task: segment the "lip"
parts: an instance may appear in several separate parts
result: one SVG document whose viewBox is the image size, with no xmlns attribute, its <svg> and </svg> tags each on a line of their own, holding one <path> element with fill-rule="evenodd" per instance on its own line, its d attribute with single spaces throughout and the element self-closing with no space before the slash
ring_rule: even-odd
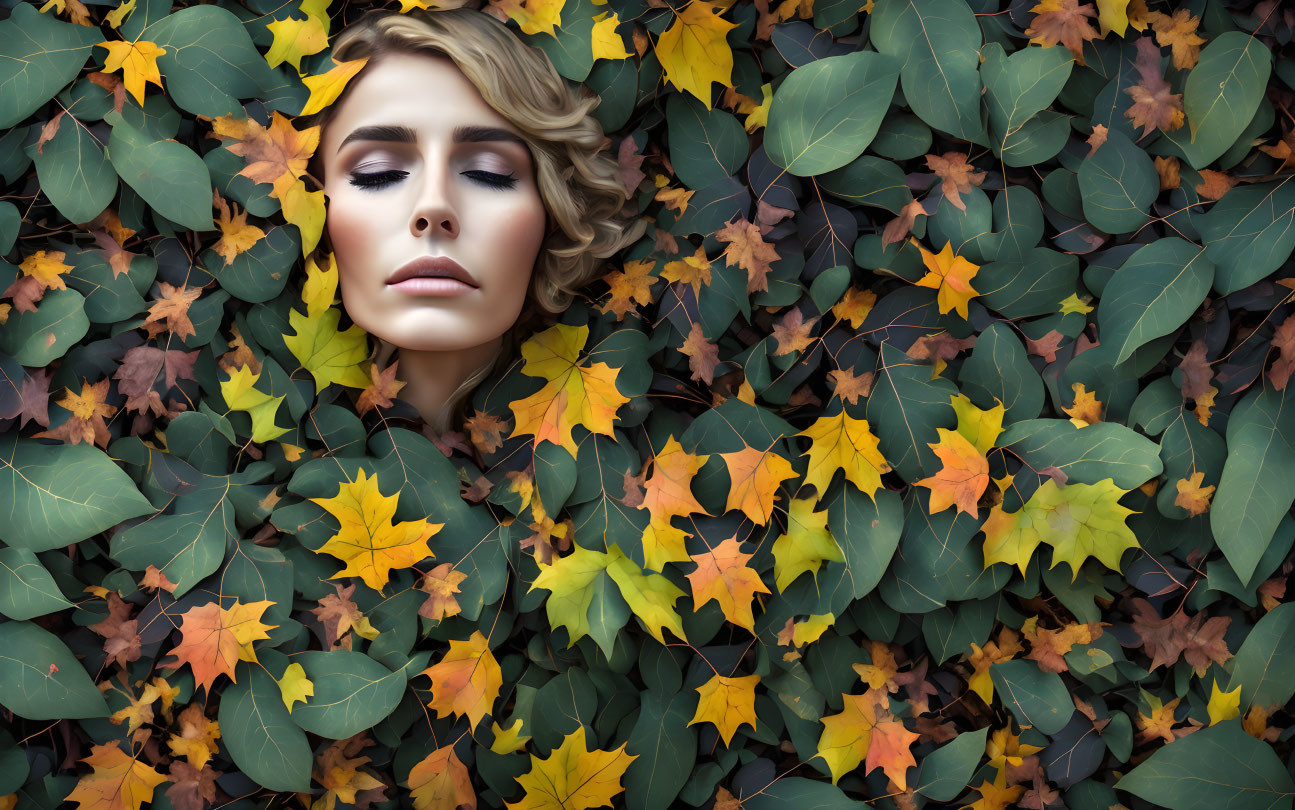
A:
<svg viewBox="0 0 1295 810">
<path fill-rule="evenodd" d="M 479 286 L 469 273 L 458 263 L 446 256 L 421 256 L 401 266 L 388 280 L 387 285 L 397 285 L 404 281 L 421 278 L 438 279 L 452 279 L 473 288 L 479 288 Z"/>
</svg>

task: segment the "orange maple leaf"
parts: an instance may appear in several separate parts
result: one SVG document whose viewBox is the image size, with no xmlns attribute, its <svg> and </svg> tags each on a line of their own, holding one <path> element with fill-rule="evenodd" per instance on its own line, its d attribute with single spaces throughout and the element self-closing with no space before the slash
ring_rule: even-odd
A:
<svg viewBox="0 0 1295 810">
<path fill-rule="evenodd" d="M 1103 631 L 1100 623 L 1068 624 L 1057 630 L 1038 627 L 1036 620 L 1029 620 L 1023 628 L 1024 638 L 1031 643 L 1031 650 L 1025 657 L 1038 663 L 1041 670 L 1046 672 L 1059 673 L 1069 671 L 1068 665 L 1063 656 L 1076 644 L 1088 644 L 1101 637 Z"/>
<path fill-rule="evenodd" d="M 928 272 L 915 285 L 937 290 L 937 304 L 940 314 L 945 314 L 954 309 L 964 320 L 969 317 L 968 306 L 969 299 L 981 295 L 969 284 L 981 268 L 966 259 L 953 253 L 951 242 L 947 242 L 939 254 L 932 253 L 912 239 L 912 243 L 918 248 Z"/>
<path fill-rule="evenodd" d="M 177 718 L 180 726 L 180 733 L 171 735 L 167 744 L 175 757 L 185 757 L 192 766 L 199 769 L 203 768 L 213 755 L 218 752 L 217 740 L 221 735 L 218 722 L 207 718 L 200 703 L 195 702 L 188 705 Z"/>
<path fill-rule="evenodd" d="M 866 372 L 861 375 L 855 375 L 851 369 L 837 369 L 829 372 L 828 376 L 833 388 L 834 395 L 853 405 L 858 403 L 859 398 L 866 397 L 870 394 L 874 379 L 874 372 Z"/>
<path fill-rule="evenodd" d="M 235 599 L 230 609 L 221 608 L 218 601 L 191 608 L 183 614 L 181 627 L 182 641 L 171 651 L 177 660 L 173 663 L 162 663 L 162 667 L 176 669 L 187 663 L 191 666 L 196 685 L 205 687 L 211 693 L 211 685 L 219 675 L 226 674 L 235 682 L 235 666 L 239 660 L 255 662 L 257 658 L 252 645 L 255 640 L 268 638 L 268 630 L 277 627 L 262 623 L 260 619 L 265 610 L 276 603 L 268 600 L 244 604 Z"/>
<path fill-rule="evenodd" d="M 464 427 L 468 432 L 469 441 L 483 453 L 487 455 L 496 451 L 503 445 L 503 433 L 507 427 L 506 423 L 497 416 L 475 409 L 473 415 L 464 421 Z"/>
<path fill-rule="evenodd" d="M 980 453 L 960 432 L 939 428 L 939 442 L 927 443 L 944 465 L 937 474 L 915 482 L 919 486 L 928 487 L 931 491 L 928 508 L 931 515 L 955 505 L 958 512 L 964 512 L 974 517 L 978 516 L 977 502 L 987 489 L 989 481 L 988 461 L 985 455 Z"/>
<path fill-rule="evenodd" d="M 202 294 L 202 287 L 189 288 L 185 285 L 175 287 L 164 281 L 158 281 L 161 295 L 150 307 L 148 317 L 142 325 L 151 339 L 164 331 L 169 331 L 179 339 L 197 334 L 188 315 L 189 306 Z"/>
<path fill-rule="evenodd" d="M 748 446 L 737 452 L 720 454 L 726 464 L 731 483 L 728 494 L 725 510 L 740 509 L 754 522 L 760 525 L 767 525 L 772 513 L 780 481 L 797 476 L 790 462 L 770 449 L 762 451 Z"/>
<path fill-rule="evenodd" d="M 1091 4 L 1086 3 L 1081 6 L 1077 0 L 1043 0 L 1030 10 L 1037 15 L 1026 30 L 1025 35 L 1031 37 L 1030 43 L 1048 47 L 1061 44 L 1073 53 L 1078 64 L 1084 66 L 1083 51 L 1083 42 L 1099 38 L 1099 34 L 1088 18 L 1097 18 L 1097 12 Z"/>
<path fill-rule="evenodd" d="M 419 673 L 431 677 L 433 698 L 428 705 L 441 717 L 452 715 L 469 717 L 470 728 L 475 728 L 486 714 L 490 713 L 502 685 L 502 672 L 488 645 L 488 639 L 475 629 L 468 641 L 449 640 L 450 650 L 441 661 Z"/>
<path fill-rule="evenodd" d="M 693 255 L 665 263 L 661 276 L 668 281 L 682 283 L 691 285 L 695 294 L 699 295 L 701 286 L 708 286 L 711 282 L 712 277 L 710 268 L 711 262 L 706 256 L 705 245 L 697 247 Z"/>
<path fill-rule="evenodd" d="M 416 587 L 428 594 L 418 611 L 419 615 L 437 621 L 460 614 L 461 609 L 454 594 L 461 592 L 458 586 L 468 577 L 464 572 L 453 570 L 452 563 L 442 563 L 427 573 Z"/>
<path fill-rule="evenodd" d="M 690 492 L 692 479 L 709 458 L 708 454 L 695 455 L 686 451 L 671 434 L 662 449 L 654 455 L 652 475 L 644 482 L 644 492 L 636 508 L 648 510 L 650 516 L 649 524 L 642 537 L 646 568 L 660 570 L 666 562 L 689 560 L 683 541 L 692 535 L 671 525 L 672 518 L 698 513 L 709 514 Z"/>
<path fill-rule="evenodd" d="M 1177 158 L 1172 156 L 1165 157 L 1155 156 L 1154 163 L 1160 182 L 1161 191 L 1175 189 L 1181 187 L 1180 164 Z"/>
<path fill-rule="evenodd" d="M 509 438 L 529 434 L 535 436 L 535 445 L 547 441 L 564 446 L 574 459 L 579 449 L 570 432 L 578 424 L 592 432 L 614 437 L 613 424 L 616 410 L 630 400 L 617 390 L 616 381 L 619 370 L 601 362 L 577 365 L 589 333 L 589 327 L 558 324 L 528 339 L 520 348 L 524 363 L 521 373 L 548 381 L 539 391 L 509 405 L 515 416 L 515 426 Z"/>
<path fill-rule="evenodd" d="M 699 321 L 694 321 L 690 328 L 689 334 L 680 348 L 680 352 L 689 357 L 690 379 L 704 383 L 708 386 L 713 384 L 715 369 L 719 361 L 718 346 L 705 338 Z"/>
<path fill-rule="evenodd" d="M 818 318 L 814 317 L 806 321 L 799 307 L 793 307 L 780 322 L 773 324 L 772 335 L 778 344 L 773 356 L 779 356 L 806 349 L 815 341 L 811 333 Z"/>
<path fill-rule="evenodd" d="M 154 789 L 167 780 L 165 776 L 123 751 L 115 744 L 93 745 L 90 755 L 80 760 L 92 766 L 94 772 L 80 778 L 74 790 L 64 800 L 77 802 L 80 810 L 138 810 L 143 803 L 152 801 Z"/>
<path fill-rule="evenodd" d="M 1180 70 L 1192 69 L 1199 59 L 1200 47 L 1207 41 L 1196 34 L 1201 18 L 1192 15 L 1188 9 L 1178 8 L 1172 16 L 1157 12 L 1150 12 L 1148 16 L 1160 46 L 1171 46 L 1174 66 Z"/>
<path fill-rule="evenodd" d="M 851 286 L 843 295 L 841 299 L 833 306 L 831 311 L 838 319 L 846 321 L 855 329 L 860 328 L 877 300 L 876 295 L 873 291 Z"/>
<path fill-rule="evenodd" d="M 599 305 L 598 310 L 605 314 L 611 312 L 616 314 L 618 322 L 622 321 L 625 315 L 637 305 L 646 305 L 652 302 L 652 287 L 660 278 L 651 274 L 656 263 L 649 260 L 634 260 L 625 262 L 623 270 L 610 272 L 603 277 L 603 281 L 609 285 L 611 297 L 605 304 Z M 633 139 L 625 139 L 631 143 Z"/>
<path fill-rule="evenodd" d="M 1103 421 L 1101 417 L 1103 404 L 1096 397 L 1094 392 L 1087 391 L 1083 383 L 1076 382 L 1072 384 L 1073 402 L 1070 407 L 1062 407 L 1063 412 L 1082 424 L 1076 426 L 1081 427 Z"/>
<path fill-rule="evenodd" d="M 213 192 L 214 202 L 221 216 L 215 221 L 222 233 L 222 238 L 212 246 L 212 250 L 223 257 L 226 265 L 230 264 L 238 255 L 248 250 L 266 235 L 259 227 L 247 223 L 248 211 L 235 212 L 231 217 L 230 205 L 217 192 Z"/>
<path fill-rule="evenodd" d="M 273 195 L 282 201 L 297 181 L 305 176 L 309 160 L 319 145 L 321 126 L 315 126 L 299 131 L 292 126 L 293 119 L 283 116 L 276 109 L 272 114 L 271 125 L 267 129 L 251 118 L 241 119 L 230 116 L 219 116 L 213 120 L 211 137 L 238 140 L 226 147 L 231 153 L 244 157 L 247 164 L 239 174 L 259 184 L 268 183 L 273 184 Z"/>
<path fill-rule="evenodd" d="M 976 172 L 974 166 L 967 162 L 968 153 L 947 152 L 942 157 L 931 153 L 925 156 L 927 166 L 942 181 L 941 188 L 944 195 L 956 208 L 965 212 L 966 206 L 959 195 L 970 191 L 973 186 L 979 186 L 987 176 L 987 171 Z M 925 212 L 915 200 L 910 206 L 916 203 L 919 207 L 913 215 Z"/>
<path fill-rule="evenodd" d="M 72 415 L 57 428 L 36 433 L 32 438 L 54 438 L 73 444 L 85 443 L 98 445 L 106 449 L 111 436 L 104 419 L 116 413 L 118 408 L 105 402 L 111 383 L 107 377 L 97 383 L 90 385 L 84 378 L 80 396 L 65 387 L 66 395 L 56 403 Z"/>
<path fill-rule="evenodd" d="M 476 807 L 476 797 L 469 772 L 457 755 L 452 744 L 436 749 L 412 767 L 407 780 L 416 810 L 439 810 L 443 808 Z"/>
<path fill-rule="evenodd" d="M 771 263 L 781 259 L 773 245 L 764 241 L 760 227 L 740 216 L 734 221 L 730 222 L 715 233 L 715 239 L 728 244 L 723 254 L 727 266 L 739 265 L 748 275 L 746 291 L 750 293 L 768 290 L 767 276 L 771 269 Z"/>
<path fill-rule="evenodd" d="M 376 407 L 389 408 L 394 405 L 393 399 L 401 389 L 407 385 L 406 381 L 396 380 L 398 360 L 379 372 L 378 363 L 371 363 L 369 369 L 371 384 L 362 391 L 357 402 L 358 411 L 362 414 Z"/>
<path fill-rule="evenodd" d="M 754 620 L 751 606 L 755 593 L 771 593 L 758 574 L 748 563 L 753 555 L 741 552 L 739 540 L 734 535 L 706 552 L 690 556 L 698 568 L 687 575 L 693 590 L 694 610 L 713 600 L 717 601 L 727 620 L 754 633 Z"/>
<path fill-rule="evenodd" d="M 1203 181 L 1192 188 L 1202 197 L 1209 200 L 1218 200 L 1239 183 L 1239 178 L 1228 175 L 1226 172 L 1207 169 L 1201 169 L 1199 172 Z"/>
<path fill-rule="evenodd" d="M 1125 88 L 1124 92 L 1131 96 L 1134 102 L 1124 114 L 1133 121 L 1134 126 L 1141 126 L 1143 138 L 1155 130 L 1171 131 L 1181 127 L 1185 120 L 1181 94 L 1170 93 L 1170 84 L 1164 79 L 1160 66 L 1160 52 L 1149 36 L 1137 39 L 1137 56 L 1134 64 L 1141 78 L 1141 83 Z"/>
<path fill-rule="evenodd" d="M 316 552 L 334 556 L 346 563 L 346 568 L 329 578 L 359 576 L 369 587 L 379 591 L 390 581 L 390 570 L 411 567 L 425 558 L 434 556 L 426 542 L 445 525 L 422 519 L 395 524 L 393 520 L 398 504 L 398 494 L 387 496 L 381 493 L 376 476 L 367 476 L 361 467 L 355 482 L 340 482 L 338 495 L 328 498 L 309 498 L 338 519 L 341 528 Z"/>
<path fill-rule="evenodd" d="M 918 215 L 927 215 L 923 205 L 918 200 L 913 200 L 902 207 L 898 216 L 885 225 L 882 234 L 882 248 L 891 244 L 904 241 L 911 233 L 913 226 Z M 964 211 L 966 203 L 962 203 L 955 190 L 951 198 L 955 205 L 960 205 Z M 936 156 L 928 156 L 928 160 Z M 950 196 L 947 191 L 945 196 Z"/>
<path fill-rule="evenodd" d="M 910 749 L 911 745 L 919 739 L 920 735 L 907 729 L 900 720 L 891 716 L 887 719 L 881 720 L 873 727 L 865 761 L 865 774 L 880 767 L 888 778 L 903 792 L 907 789 L 906 777 L 908 767 L 916 767 L 916 761 Z"/>
<path fill-rule="evenodd" d="M 1211 500 L 1216 488 L 1215 486 L 1203 486 L 1204 471 L 1197 471 L 1187 478 L 1179 479 L 1176 483 L 1177 494 L 1174 501 L 1175 505 L 1179 506 L 1188 511 L 1191 516 L 1197 516 L 1203 514 L 1209 510 Z"/>
</svg>

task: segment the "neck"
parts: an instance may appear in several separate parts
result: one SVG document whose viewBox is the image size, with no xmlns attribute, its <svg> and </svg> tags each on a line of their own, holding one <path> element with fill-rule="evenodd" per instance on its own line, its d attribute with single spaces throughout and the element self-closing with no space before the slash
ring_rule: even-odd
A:
<svg viewBox="0 0 1295 810">
<path fill-rule="evenodd" d="M 468 349 L 449 351 L 422 351 L 403 348 L 398 349 L 397 379 L 406 383 L 399 393 L 398 397 L 414 406 L 423 418 L 439 432 L 438 418 L 442 407 L 468 376 L 493 360 L 501 345 L 501 340 L 497 338 L 489 343 Z"/>
</svg>

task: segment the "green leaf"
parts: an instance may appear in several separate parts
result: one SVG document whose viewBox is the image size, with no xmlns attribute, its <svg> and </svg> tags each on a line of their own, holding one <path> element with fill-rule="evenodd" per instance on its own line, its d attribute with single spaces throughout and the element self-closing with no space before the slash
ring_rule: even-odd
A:
<svg viewBox="0 0 1295 810">
<path fill-rule="evenodd" d="M 785 810 L 790 807 L 802 810 L 870 810 L 870 806 L 865 802 L 849 799 L 840 788 L 830 783 L 793 776 L 775 780 L 755 794 L 741 796 L 743 810 Z"/>
<path fill-rule="evenodd" d="M 1283 517 L 1295 500 L 1295 477 L 1289 474 L 1295 464 L 1295 402 L 1287 407 L 1286 398 L 1290 390 L 1277 391 L 1266 388 L 1251 393 L 1235 406 L 1227 428 L 1228 454 L 1209 514 L 1215 540 L 1241 581 L 1248 580 Z"/>
<path fill-rule="evenodd" d="M 124 520 L 153 512 L 154 508 L 138 491 L 129 477 L 103 451 L 91 445 L 46 444 L 42 441 L 21 438 L 11 433 L 0 438 L 0 458 L 7 471 L 0 493 L 0 540 L 10 546 L 39 552 L 74 544 L 109 528 Z"/>
<path fill-rule="evenodd" d="M 57 20 L 53 14 L 40 13 L 31 3 L 17 3 L 12 8 L 12 16 L 0 24 L 0 129 L 7 129 L 16 125 L 33 113 L 77 77 L 96 43 L 103 41 L 103 35 L 98 28 L 67 23 Z"/>
<path fill-rule="evenodd" d="M 1183 105 L 1187 126 L 1163 135 L 1181 150 L 1188 164 L 1195 169 L 1204 168 L 1229 149 L 1250 122 L 1263 98 L 1272 68 L 1272 53 L 1256 38 L 1238 31 L 1227 31 L 1218 35 L 1201 50 L 1198 62 L 1188 75 L 1183 90 Z"/>
<path fill-rule="evenodd" d="M 897 58 L 901 64 L 900 80 L 905 98 L 914 112 L 929 125 L 963 140 L 983 142 L 984 130 L 980 114 L 981 81 L 979 71 L 982 34 L 975 17 L 964 0 L 879 0 L 871 14 L 870 39 L 879 52 Z"/>
<path fill-rule="evenodd" d="M 1292 807 L 1295 784 L 1271 746 L 1252 737 L 1234 720 L 1206 727 L 1157 749 L 1150 757 L 1119 780 L 1116 787 L 1155 804 L 1175 810 L 1213 810 L 1224 807 L 1273 810 Z"/>
<path fill-rule="evenodd" d="M 101 144 L 82 123 L 65 116 L 60 121 L 58 132 L 33 157 L 42 191 L 65 218 L 74 223 L 89 222 L 102 212 L 114 198 L 118 189 L 117 177 Z"/>
<path fill-rule="evenodd" d="M 876 134 L 894 92 L 900 66 L 890 57 L 870 52 L 856 51 L 848 54 L 819 59 L 793 70 L 776 91 L 770 108 L 764 144 L 772 161 L 795 175 L 812 176 L 845 166 L 861 154 Z"/>
<path fill-rule="evenodd" d="M 1121 234 L 1135 231 L 1147 222 L 1149 207 L 1160 193 L 1160 180 L 1150 156 L 1119 131 L 1112 130 L 1097 151 L 1083 160 L 1078 170 L 1078 180 L 1085 217 L 1094 227 L 1111 234 Z"/>
<path fill-rule="evenodd" d="M 985 743 L 988 732 L 988 727 L 973 731 L 967 731 L 960 734 L 952 741 L 929 754 L 921 761 L 918 779 L 914 789 L 926 797 L 936 801 L 951 801 L 959 795 L 971 780 L 976 767 L 985 751 Z"/>
<path fill-rule="evenodd" d="M 627 753 L 638 757 L 627 769 L 624 780 L 626 789 L 625 802 L 629 810 L 663 810 L 672 805 L 696 765 L 697 749 L 696 729 L 687 727 L 695 709 L 694 698 L 685 692 L 667 693 L 648 691 L 641 694 L 642 705 L 637 719 L 628 737 Z"/>
<path fill-rule="evenodd" d="M 1054 466 L 1065 473 L 1071 481 L 1093 484 L 1110 477 L 1120 489 L 1131 490 L 1162 473 L 1162 466 L 1157 445 L 1124 425 L 1112 422 L 1101 422 L 1078 428 L 1067 419 L 1036 419 L 1016 423 L 1007 427 L 999 437 L 998 446 L 1008 448 L 1034 471 Z"/>
<path fill-rule="evenodd" d="M 1051 105 L 1070 77 L 1074 64 L 1074 56 L 1065 48 L 1025 48 L 1008 56 L 999 43 L 990 43 L 983 49 L 984 61 L 982 72 L 992 137 L 996 155 L 1007 151 L 1007 144 L 1031 119 Z"/>
<path fill-rule="evenodd" d="M 904 526 L 904 512 L 901 498 L 897 493 L 883 488 L 874 493 L 875 500 L 843 482 L 837 489 L 838 494 L 827 503 L 829 531 L 843 551 L 852 600 L 862 598 L 874 589 L 883 577 L 898 545 Z"/>
<path fill-rule="evenodd" d="M 22 548 L 0 548 L 0 612 L 10 619 L 26 620 L 73 606 L 62 594 L 51 576 L 32 551 Z"/>
<path fill-rule="evenodd" d="M 31 720 L 76 719 L 106 717 L 109 713 L 107 704 L 81 663 L 61 640 L 45 629 L 26 621 L 13 621 L 0 624 L 0 704 L 18 716 Z"/>
<path fill-rule="evenodd" d="M 747 135 L 742 126 L 733 115 L 719 108 L 709 109 L 694 98 L 676 93 L 669 96 L 666 106 L 671 164 L 678 178 L 688 188 L 697 189 L 736 174 L 746 160 L 748 151 Z"/>
<path fill-rule="evenodd" d="M 182 110 L 211 117 L 231 115 L 241 118 L 247 116 L 237 99 L 257 96 L 276 83 L 275 75 L 252 42 L 243 24 L 232 11 L 215 5 L 201 4 L 178 10 L 149 27 L 146 37 L 167 51 L 157 59 L 159 70 L 164 75 L 167 93 Z"/>
<path fill-rule="evenodd" d="M 119 113 L 109 112 L 104 118 L 112 127 L 108 148 L 109 156 L 116 171 L 125 182 L 157 212 L 168 219 L 191 230 L 204 231 L 213 229 L 212 205 L 213 195 L 210 175 L 204 162 L 191 148 L 173 140 L 153 139 L 129 123 Z"/>
<path fill-rule="evenodd" d="M 157 515 L 115 534 L 110 541 L 110 556 L 125 568 L 143 572 L 150 564 L 155 566 L 177 585 L 173 596 L 181 596 L 218 568 L 225 556 L 227 540 L 239 537 L 233 505 L 229 500 L 229 489 L 236 482 L 224 477 L 208 482 L 198 491 L 176 497 L 168 507 L 168 513 Z"/>
<path fill-rule="evenodd" d="M 1178 237 L 1166 237 L 1147 244 L 1132 254 L 1119 269 L 1103 291 L 1097 314 L 1101 342 L 1118 350 L 1116 363 L 1123 363 L 1137 349 L 1151 340 L 1171 333 L 1183 325 L 1203 302 L 1214 279 L 1214 265 L 1206 256 L 1206 251 Z"/>
<path fill-rule="evenodd" d="M 276 791 L 304 791 L 309 789 L 313 754 L 304 732 L 296 725 L 285 706 L 280 688 L 271 675 L 260 667 L 240 661 L 236 671 L 237 682 L 229 684 L 221 694 L 218 718 L 222 733 L 222 742 L 235 764 L 249 778 L 266 789 Z"/>
<path fill-rule="evenodd" d="M 1232 671 L 1226 692 L 1241 687 L 1241 711 L 1243 715 L 1253 706 L 1267 708 L 1285 705 L 1295 693 L 1295 603 L 1284 603 L 1272 609 L 1261 618 L 1247 636 L 1232 661 Z"/>
<path fill-rule="evenodd" d="M 991 665 L 989 672 L 998 698 L 1013 714 L 1019 724 L 1033 726 L 1043 733 L 1049 735 L 1056 734 L 1066 726 L 1075 710 L 1069 689 L 1058 674 L 1042 671 L 1032 660 L 1012 660 Z"/>
<path fill-rule="evenodd" d="M 362 653 L 339 649 L 327 652 L 307 651 L 295 656 L 294 661 L 301 664 L 315 687 L 314 694 L 292 711 L 291 718 L 302 730 L 330 739 L 343 740 L 372 727 L 392 713 L 404 694 L 411 662 L 393 672 Z"/>
<path fill-rule="evenodd" d="M 222 256 L 213 250 L 204 251 L 201 257 L 205 266 L 231 295 L 247 303 L 262 303 L 278 296 L 283 290 L 300 256 L 301 247 L 299 231 L 292 227 L 270 228 L 265 236 L 227 264 Z"/>
<path fill-rule="evenodd" d="M 907 186 L 904 171 L 897 163 L 868 155 L 861 155 L 846 165 L 817 178 L 817 182 L 824 191 L 853 203 L 881 208 L 897 215 L 904 206 L 914 198 Z"/>
<path fill-rule="evenodd" d="M 44 367 L 62 357 L 89 333 L 90 323 L 85 312 L 85 297 L 73 288 L 59 290 L 47 290 L 36 311 L 12 311 L 0 336 L 0 348 L 23 365 L 34 368 Z"/>
<path fill-rule="evenodd" d="M 963 365 L 958 377 L 968 395 L 981 409 L 990 409 L 1001 403 L 1005 408 L 1005 421 L 1009 423 L 1037 417 L 1041 411 L 1045 400 L 1044 386 L 1038 374 L 1030 364 L 1019 338 L 1004 321 L 990 325 L 978 338 L 970 358 Z"/>
<path fill-rule="evenodd" d="M 1214 285 L 1220 294 L 1229 294 L 1249 286 L 1275 271 L 1288 259 L 1295 244 L 1295 178 L 1287 177 L 1278 182 L 1239 187 L 1229 191 L 1205 213 L 1195 219 L 1207 256 L 1217 267 Z"/>
<path fill-rule="evenodd" d="M 873 392 L 867 400 L 866 419 L 874 425 L 882 455 L 903 478 L 909 481 L 935 473 L 942 465 L 927 445 L 938 441 L 938 428 L 952 428 L 956 419 L 949 399 L 957 391 L 952 383 L 942 377 L 931 378 L 931 365 L 914 361 L 888 343 L 883 343 L 881 349 L 882 364 L 876 374 Z"/>
</svg>

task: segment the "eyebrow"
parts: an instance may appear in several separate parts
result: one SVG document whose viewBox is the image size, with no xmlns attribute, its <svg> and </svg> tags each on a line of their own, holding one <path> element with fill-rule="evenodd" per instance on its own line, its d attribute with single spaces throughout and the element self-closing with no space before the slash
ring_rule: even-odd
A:
<svg viewBox="0 0 1295 810">
<path fill-rule="evenodd" d="M 364 140 L 403 143 L 417 143 L 417 134 L 412 128 L 401 125 L 373 125 L 359 127 L 346 136 L 337 148 L 338 153 L 351 141 Z M 452 143 L 508 142 L 515 143 L 524 146 L 528 146 L 525 140 L 518 135 L 508 130 L 496 127 L 472 125 L 458 126 L 452 131 Z"/>
</svg>

